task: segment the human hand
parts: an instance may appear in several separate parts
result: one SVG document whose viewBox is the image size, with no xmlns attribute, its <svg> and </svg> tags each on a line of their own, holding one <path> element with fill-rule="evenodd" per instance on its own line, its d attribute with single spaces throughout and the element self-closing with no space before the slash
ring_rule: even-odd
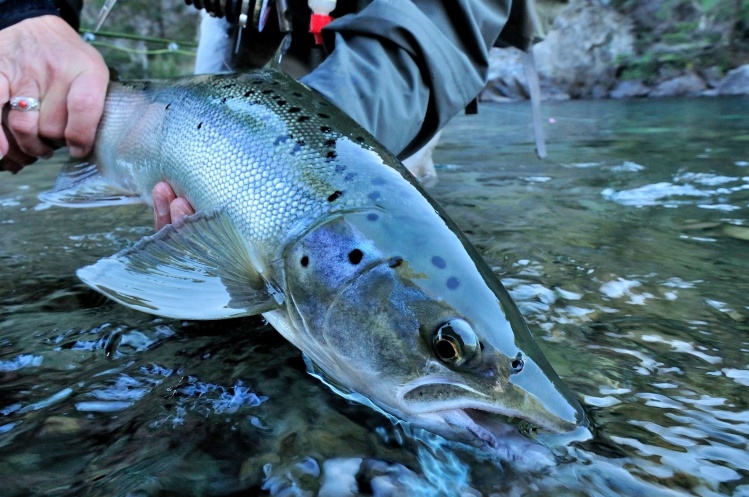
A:
<svg viewBox="0 0 749 497">
<path fill-rule="evenodd" d="M 40 158 L 49 157 L 54 149 L 67 144 L 72 157 L 84 157 L 91 151 L 97 127 L 103 111 L 109 76 L 108 68 L 97 50 L 83 41 L 76 31 L 60 18 L 48 15 L 25 20 L 0 31 L 0 105 L 3 109 L 0 133 L 0 169 L 16 172 Z M 7 108 L 11 97 L 32 97 L 40 103 L 38 109 L 26 112 Z"/>
<path fill-rule="evenodd" d="M 154 211 L 154 219 L 155 229 L 158 231 L 166 225 L 179 221 L 184 217 L 195 213 L 195 211 L 185 198 L 177 196 L 169 184 L 165 182 L 159 182 L 154 187 L 152 191 L 152 195 Z"/>
</svg>

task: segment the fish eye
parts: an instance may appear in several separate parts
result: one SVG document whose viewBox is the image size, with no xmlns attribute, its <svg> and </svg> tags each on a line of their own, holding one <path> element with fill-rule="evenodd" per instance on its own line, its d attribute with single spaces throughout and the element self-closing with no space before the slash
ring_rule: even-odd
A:
<svg viewBox="0 0 749 497">
<path fill-rule="evenodd" d="M 432 341 L 433 350 L 438 358 L 445 363 L 453 365 L 462 365 L 474 359 L 480 352 L 480 344 L 475 333 L 469 323 L 464 320 L 458 318 L 447 321 L 438 327 Z"/>
<path fill-rule="evenodd" d="M 511 367 L 511 372 L 514 374 L 519 373 L 523 370 L 524 366 L 524 361 L 521 353 L 518 353 L 514 359 L 512 360 L 510 365 Z"/>
</svg>

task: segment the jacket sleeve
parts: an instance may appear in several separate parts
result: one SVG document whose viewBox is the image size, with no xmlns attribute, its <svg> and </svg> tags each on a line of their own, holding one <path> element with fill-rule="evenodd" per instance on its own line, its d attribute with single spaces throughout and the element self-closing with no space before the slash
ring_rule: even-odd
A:
<svg viewBox="0 0 749 497">
<path fill-rule="evenodd" d="M 83 4 L 83 0 L 0 0 L 0 30 L 27 19 L 47 15 L 55 15 L 61 17 L 75 29 L 78 29 L 80 21 L 80 14 Z"/>
<path fill-rule="evenodd" d="M 326 96 L 361 124 L 393 152 L 403 158 L 416 151 L 477 95 L 486 84 L 489 50 L 498 39 L 510 13 L 510 0 L 374 0 L 359 13 L 341 17 L 330 24 L 323 31 L 326 47 L 332 50 L 328 58 L 301 81 Z"/>
</svg>

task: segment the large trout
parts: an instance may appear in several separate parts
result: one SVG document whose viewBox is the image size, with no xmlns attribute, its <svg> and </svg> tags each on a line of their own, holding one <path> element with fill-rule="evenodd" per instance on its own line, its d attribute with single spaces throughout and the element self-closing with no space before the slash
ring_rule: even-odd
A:
<svg viewBox="0 0 749 497">
<path fill-rule="evenodd" d="M 537 348 L 524 321 L 506 290 L 462 233 L 392 154 L 345 114 L 309 88 L 277 71 L 260 71 L 243 74 L 193 77 L 163 82 L 112 83 L 90 163 L 65 168 L 54 190 L 41 196 L 43 201 L 80 207 L 151 201 L 150 192 L 157 181 L 165 180 L 194 206 L 197 213 L 139 241 L 132 247 L 79 270 L 77 275 L 88 285 L 120 303 L 151 314 L 182 319 L 216 319 L 261 314 L 336 385 L 364 397 L 385 412 L 452 439 L 470 443 L 492 452 L 502 445 L 498 423 L 518 418 L 541 431 L 571 432 L 587 424 L 583 411 Z"/>
</svg>

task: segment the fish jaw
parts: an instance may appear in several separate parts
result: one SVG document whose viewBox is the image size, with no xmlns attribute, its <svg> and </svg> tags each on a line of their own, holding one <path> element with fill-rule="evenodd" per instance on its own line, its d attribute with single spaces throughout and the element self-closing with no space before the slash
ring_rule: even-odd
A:
<svg viewBox="0 0 749 497">
<path fill-rule="evenodd" d="M 399 409 L 404 417 L 414 423 L 450 439 L 459 441 L 499 455 L 504 459 L 514 459 L 507 441 L 522 436 L 525 440 L 532 439 L 551 446 L 586 440 L 591 437 L 587 418 L 561 397 L 557 400 L 570 407 L 563 418 L 557 413 L 547 412 L 542 402 L 532 395 L 513 387 L 493 399 L 484 391 L 479 391 L 456 379 L 443 375 L 428 375 L 404 385 L 398 392 Z M 423 397 L 443 397 L 436 401 L 417 402 L 413 399 Z M 510 401 L 513 397 L 522 402 L 518 404 Z M 445 397 L 449 391 L 453 395 Z"/>
</svg>

